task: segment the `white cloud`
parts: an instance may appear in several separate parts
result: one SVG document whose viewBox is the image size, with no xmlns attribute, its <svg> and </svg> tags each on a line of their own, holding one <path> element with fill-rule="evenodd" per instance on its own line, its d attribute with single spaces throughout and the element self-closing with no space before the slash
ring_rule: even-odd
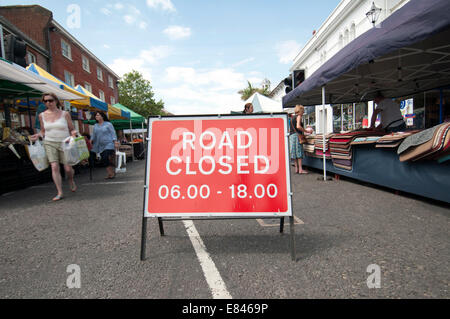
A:
<svg viewBox="0 0 450 319">
<path fill-rule="evenodd" d="M 172 50 L 167 46 L 157 46 L 149 49 L 140 51 L 136 57 L 132 58 L 119 58 L 114 60 L 112 64 L 108 65 L 114 72 L 121 76 L 133 70 L 133 69 L 141 72 L 146 79 L 151 81 L 152 75 L 152 70 L 150 67 L 151 65 L 155 65 L 161 60 L 169 56 Z"/>
<path fill-rule="evenodd" d="M 109 9 L 105 8 L 103 8 L 99 11 L 101 11 L 102 14 L 103 12 L 103 14 L 108 16 L 112 14 L 112 13 Z"/>
<path fill-rule="evenodd" d="M 233 64 L 232 67 L 236 67 L 246 64 L 250 62 L 252 62 L 256 59 L 254 57 L 250 57 L 250 58 L 245 59 Z"/>
<path fill-rule="evenodd" d="M 141 14 L 140 10 L 139 10 L 134 6 L 130 5 L 129 7 L 129 11 L 131 15 L 139 15 Z"/>
<path fill-rule="evenodd" d="M 124 8 L 124 5 L 121 3 L 116 3 L 115 5 L 114 3 L 114 7 L 116 10 L 120 10 Z"/>
<path fill-rule="evenodd" d="M 294 58 L 295 58 L 300 51 L 301 49 L 301 44 L 298 43 L 294 40 L 288 40 L 290 41 L 286 41 L 277 43 L 276 48 L 277 53 L 279 60 L 280 63 L 287 64 L 292 63 Z"/>
<path fill-rule="evenodd" d="M 166 68 L 164 77 L 158 81 L 159 89 L 155 90 L 165 103 L 165 108 L 175 114 L 229 114 L 231 110 L 238 111 L 243 109 L 243 102 L 237 92 L 241 89 L 247 87 L 247 75 L 242 73 L 237 72 L 231 68 L 205 69 L 198 69 L 187 67 L 173 67 Z"/>
<path fill-rule="evenodd" d="M 187 27 L 177 26 L 170 26 L 164 30 L 163 33 L 167 35 L 170 39 L 175 40 L 185 38 L 187 38 L 191 36 L 191 29 Z"/>
<path fill-rule="evenodd" d="M 124 20 L 126 23 L 131 25 L 132 24 L 136 21 L 136 18 L 130 15 L 126 15 L 122 18 L 124 18 Z"/>
<path fill-rule="evenodd" d="M 193 68 L 179 67 L 170 67 L 166 69 L 166 75 L 164 80 L 169 83 L 182 83 L 193 86 L 193 87 L 206 86 L 215 91 L 228 90 L 238 90 L 245 86 L 246 82 L 244 74 L 236 72 L 232 69 L 227 69 L 197 70 Z"/>
<path fill-rule="evenodd" d="M 168 11 L 172 12 L 176 11 L 175 7 L 171 1 L 172 0 L 147 0 L 147 5 L 152 8 L 157 9 L 159 8 L 164 11 Z"/>
<path fill-rule="evenodd" d="M 130 59 L 124 58 L 118 58 L 113 61 L 113 63 L 108 65 L 113 71 L 121 77 L 125 74 L 131 72 L 133 69 L 138 71 L 142 74 L 144 78 L 150 81 L 152 77 L 152 69 L 148 67 L 143 59 L 139 58 Z"/>
<path fill-rule="evenodd" d="M 142 22 L 139 22 L 139 28 L 144 30 L 147 29 L 148 24 L 144 21 L 140 21 Z"/>
<path fill-rule="evenodd" d="M 102 46 L 106 49 L 110 49 L 111 47 L 109 45 L 105 44 Z"/>
<path fill-rule="evenodd" d="M 138 56 L 146 62 L 152 64 L 156 64 L 158 61 L 168 57 L 171 53 L 172 51 L 170 47 L 161 45 L 163 46 L 157 46 L 152 48 L 148 50 L 142 50 Z"/>
</svg>

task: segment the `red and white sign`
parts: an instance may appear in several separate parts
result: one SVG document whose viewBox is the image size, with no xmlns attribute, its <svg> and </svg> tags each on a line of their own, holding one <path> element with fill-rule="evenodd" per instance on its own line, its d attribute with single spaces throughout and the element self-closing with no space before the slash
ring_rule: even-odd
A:
<svg viewBox="0 0 450 319">
<path fill-rule="evenodd" d="M 292 216 L 287 130 L 287 115 L 273 115 L 204 117 L 179 117 L 151 118 L 149 122 L 149 134 L 144 212 L 144 217 L 193 217 L 208 216 L 212 217 L 255 216 Z"/>
</svg>

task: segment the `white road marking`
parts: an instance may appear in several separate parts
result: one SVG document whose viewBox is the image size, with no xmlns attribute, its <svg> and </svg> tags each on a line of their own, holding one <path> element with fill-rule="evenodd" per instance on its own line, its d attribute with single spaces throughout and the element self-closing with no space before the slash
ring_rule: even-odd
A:
<svg viewBox="0 0 450 319">
<path fill-rule="evenodd" d="M 94 183 L 90 183 L 80 184 L 83 186 L 103 185 L 112 185 L 125 184 L 129 184 L 144 183 L 143 179 L 138 181 L 133 181 L 115 182 L 104 182 Z"/>
<path fill-rule="evenodd" d="M 193 246 L 205 276 L 207 282 L 211 290 L 214 299 L 232 299 L 232 297 L 227 290 L 226 286 L 219 273 L 213 261 L 207 252 L 204 244 L 201 238 L 192 221 L 188 220 L 183 222 Z"/>
</svg>

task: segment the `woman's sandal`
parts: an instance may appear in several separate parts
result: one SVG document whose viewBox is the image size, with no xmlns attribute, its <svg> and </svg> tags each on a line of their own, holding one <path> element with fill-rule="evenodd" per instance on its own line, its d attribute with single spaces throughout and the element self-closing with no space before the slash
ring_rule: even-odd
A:
<svg viewBox="0 0 450 319">
<path fill-rule="evenodd" d="M 70 188 L 72 192 L 76 192 L 77 188 L 77 186 L 74 181 L 73 183 L 72 181 L 71 186 Z"/>
<path fill-rule="evenodd" d="M 55 202 L 58 201 L 62 200 L 64 198 L 63 195 L 58 195 L 56 196 L 51 200 Z"/>
</svg>

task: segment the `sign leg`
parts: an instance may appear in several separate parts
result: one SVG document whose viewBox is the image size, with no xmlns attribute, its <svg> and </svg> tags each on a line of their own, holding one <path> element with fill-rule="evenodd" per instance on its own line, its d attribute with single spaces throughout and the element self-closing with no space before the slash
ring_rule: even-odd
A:
<svg viewBox="0 0 450 319">
<path fill-rule="evenodd" d="M 284 231 L 284 217 L 280 218 L 280 233 L 283 233 Z"/>
<path fill-rule="evenodd" d="M 295 241 L 295 233 L 294 216 L 291 216 L 289 217 L 290 221 L 290 237 L 291 251 L 292 261 L 296 261 Z"/>
<path fill-rule="evenodd" d="M 158 218 L 159 227 L 160 231 L 160 235 L 163 236 L 165 236 L 164 231 L 163 222 L 162 218 Z"/>
<path fill-rule="evenodd" d="M 147 232 L 147 218 L 145 217 L 143 217 L 142 228 L 141 247 L 141 261 L 145 261 L 146 259 L 146 250 Z"/>
</svg>

